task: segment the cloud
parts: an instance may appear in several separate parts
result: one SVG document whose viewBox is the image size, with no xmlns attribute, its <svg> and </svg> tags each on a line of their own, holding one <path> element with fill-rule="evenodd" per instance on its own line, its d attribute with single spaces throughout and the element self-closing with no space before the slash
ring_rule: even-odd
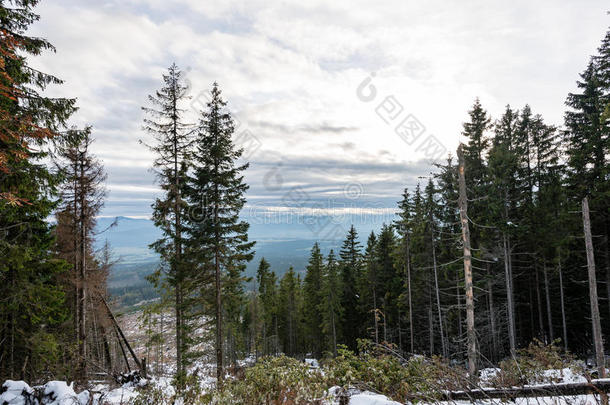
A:
<svg viewBox="0 0 610 405">
<path fill-rule="evenodd" d="M 137 141 L 148 137 L 141 131 L 142 111 L 147 96 L 161 86 L 161 75 L 172 62 L 178 62 L 189 82 L 193 99 L 185 105 L 188 121 L 196 122 L 204 92 L 217 80 L 235 116 L 260 142 L 260 148 L 250 157 L 251 166 L 245 177 L 251 186 L 247 199 L 279 205 L 287 187 L 304 187 L 315 202 L 342 195 L 343 186 L 354 183 L 364 185 L 363 203 L 378 201 L 390 208 L 405 186 L 411 186 L 432 170 L 431 162 L 456 149 L 467 110 L 477 95 L 494 118 L 499 116 L 507 103 L 518 108 L 528 103 L 550 123 L 561 125 L 564 108 L 563 101 L 607 30 L 606 1 L 595 0 L 583 5 L 568 1 L 521 1 L 501 3 L 473 1 L 455 3 L 391 1 L 375 4 L 358 0 L 283 2 L 232 0 L 220 2 L 145 0 L 124 1 L 60 0 L 44 2 L 36 9 L 42 16 L 31 32 L 49 39 L 57 48 L 57 53 L 37 57 L 33 65 L 67 80 L 65 85 L 48 90 L 54 96 L 78 97 L 79 112 L 73 117 L 76 125 L 92 124 L 96 138 L 95 151 L 107 166 L 109 195 L 104 214 L 147 215 L 155 192 L 154 176 L 149 171 L 153 155 Z M 400 121 L 411 114 L 427 129 L 417 142 L 406 143 L 395 130 Z M 385 122 L 380 105 L 392 96 L 401 109 L 397 119 Z M 378 93 L 373 101 L 363 102 L 357 95 L 358 86 L 368 77 Z M 443 152 L 433 158 L 426 155 L 425 141 L 436 138 Z M 282 187 L 267 187 L 270 171 L 275 167 L 282 179 Z"/>
</svg>

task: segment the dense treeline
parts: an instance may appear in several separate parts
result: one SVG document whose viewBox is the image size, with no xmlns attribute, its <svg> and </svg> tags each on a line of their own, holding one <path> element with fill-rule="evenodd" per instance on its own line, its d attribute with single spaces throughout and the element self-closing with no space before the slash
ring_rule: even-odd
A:
<svg viewBox="0 0 610 405">
<path fill-rule="evenodd" d="M 467 140 L 464 153 L 474 280 L 475 320 L 480 364 L 495 363 L 536 339 L 549 342 L 559 338 L 565 347 L 584 356 L 593 353 L 581 201 L 586 196 L 590 202 L 593 241 L 604 336 L 610 335 L 610 227 L 608 158 L 610 154 L 610 32 L 578 81 L 578 91 L 567 96 L 564 130 L 548 124 L 527 105 L 517 110 L 508 105 L 502 115 L 494 120 L 476 99 L 461 132 Z M 458 204 L 457 165 L 451 155 L 426 182 L 404 192 L 398 204 L 396 221 L 361 239 L 352 226 L 337 257 L 332 251 L 324 258 L 317 244 L 312 248 L 310 260 L 303 278 L 291 269 L 279 280 L 263 258 L 257 273 L 258 290 L 250 297 L 251 341 L 258 354 L 283 352 L 294 355 L 336 353 L 338 343 L 356 350 L 358 337 L 389 343 L 406 352 L 442 355 L 462 362 L 466 356 L 466 324 L 462 243 Z"/>
<path fill-rule="evenodd" d="M 74 99 L 50 98 L 42 95 L 47 86 L 62 83 L 60 79 L 36 70 L 28 65 L 27 56 L 55 50 L 45 39 L 26 36 L 26 29 L 39 17 L 31 11 L 38 1 L 32 0 L 16 0 L 0 3 L 0 281 L 4 291 L 0 300 L 0 378 L 25 379 L 32 381 L 51 375 L 81 381 L 85 379 L 91 364 L 110 370 L 117 350 L 107 339 L 108 317 L 103 302 L 106 297 L 106 277 L 112 262 L 108 246 L 99 253 L 93 249 L 95 219 L 103 205 L 105 173 L 101 164 L 91 153 L 91 129 L 68 129 L 68 120 L 76 108 Z M 48 219 L 55 215 L 55 225 Z"/>
</svg>

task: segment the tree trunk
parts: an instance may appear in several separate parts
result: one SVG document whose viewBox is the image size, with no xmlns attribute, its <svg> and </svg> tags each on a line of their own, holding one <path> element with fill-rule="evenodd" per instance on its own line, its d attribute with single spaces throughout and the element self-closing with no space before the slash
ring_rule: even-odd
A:
<svg viewBox="0 0 610 405">
<path fill-rule="evenodd" d="M 406 246 L 407 251 L 406 255 L 407 255 L 406 259 L 407 267 L 408 300 L 409 310 L 409 321 L 410 343 L 410 352 L 414 354 L 414 339 L 413 316 L 412 298 L 411 279 L 411 274 L 410 251 L 410 238 L 407 234 L 407 248 Z"/>
<path fill-rule="evenodd" d="M 488 300 L 489 306 L 489 312 L 491 335 L 493 352 L 491 358 L 492 362 L 498 355 L 498 348 L 497 339 L 496 324 L 494 303 L 493 290 L 493 286 L 490 269 L 489 263 L 487 263 L 486 266 L 488 278 L 487 279 Z"/>
<path fill-rule="evenodd" d="M 435 246 L 434 239 L 432 239 L 433 266 L 434 272 L 435 286 L 435 290 L 437 309 L 438 316 L 439 322 L 439 331 L 441 339 L 441 343 L 442 353 L 445 358 L 449 357 L 448 356 L 447 350 L 444 333 L 443 324 L 442 312 L 441 308 L 439 287 L 438 280 L 436 256 Z"/>
<path fill-rule="evenodd" d="M 222 313 L 221 282 L 220 265 L 218 248 L 217 246 L 215 254 L 215 278 L 216 300 L 216 349 L 217 371 L 217 380 L 219 385 L 222 381 L 224 376 L 223 371 L 222 323 Z M 217 221 L 217 210 L 215 210 L 215 221 Z"/>
<path fill-rule="evenodd" d="M 516 338 L 515 327 L 514 304 L 514 300 L 512 280 L 512 274 L 510 258 L 510 243 L 507 236 L 504 233 L 503 238 L 504 259 L 506 291 L 507 301 L 508 327 L 510 354 L 514 359 L 516 355 Z"/>
<path fill-rule="evenodd" d="M 461 143 L 457 150 L 459 165 L 459 199 L 458 199 L 462 232 L 463 248 L 465 283 L 467 322 L 467 338 L 468 346 L 467 350 L 468 358 L 468 366 L 469 376 L 472 381 L 477 378 L 477 351 L 475 325 L 474 310 L 474 299 L 472 269 L 472 261 L 470 241 L 470 235 L 467 211 L 467 198 L 465 176 L 465 165 L 463 151 L 463 146 Z"/>
<path fill-rule="evenodd" d="M 430 299 L 428 310 L 429 332 L 429 346 L 430 356 L 434 356 L 434 324 L 433 315 L 432 304 L 432 300 Z"/>
<path fill-rule="evenodd" d="M 183 364 L 183 335 L 182 293 L 182 269 L 180 264 L 181 260 L 181 224 L 180 205 L 181 201 L 180 196 L 180 180 L 178 170 L 179 157 L 178 144 L 178 132 L 176 120 L 178 116 L 177 99 L 173 99 L 173 127 L 172 131 L 173 141 L 173 152 L 174 174 L 173 185 L 175 198 L 173 206 L 174 212 L 174 247 L 175 259 L 172 265 L 176 282 L 175 290 L 176 338 L 176 371 L 178 376 L 182 378 L 184 373 Z M 179 387 L 182 387 L 180 382 Z"/>
<path fill-rule="evenodd" d="M 86 354 L 87 342 L 86 317 L 87 283 L 86 261 L 87 243 L 86 215 L 85 208 L 86 204 L 85 197 L 85 186 L 81 182 L 80 192 L 80 234 L 79 238 L 80 246 L 80 286 L 79 309 L 80 320 L 79 323 L 80 330 L 79 353 L 80 363 L 79 378 L 86 380 L 87 368 Z M 85 182 L 84 162 L 81 160 L 79 181 Z M 80 160 L 83 159 L 86 152 L 80 152 Z"/>
<path fill-rule="evenodd" d="M 567 327 L 565 311 L 564 291 L 562 270 L 561 259 L 561 251 L 558 247 L 558 269 L 560 289 L 560 300 L 562 320 L 562 327 L 564 348 L 567 352 L 568 346 L 567 331 Z"/>
<path fill-rule="evenodd" d="M 547 313 L 547 319 L 549 331 L 549 339 L 551 343 L 554 339 L 551 304 L 550 297 L 550 287 L 548 278 L 548 274 L 546 266 L 546 262 L 543 266 L 543 273 L 545 288 L 545 294 Z"/>
<path fill-rule="evenodd" d="M 540 289 L 539 272 L 538 267 L 535 263 L 534 274 L 535 272 L 535 288 L 537 305 L 538 323 L 539 332 L 539 336 L 541 340 L 546 341 L 545 336 L 543 317 L 542 302 L 541 298 Z"/>
<path fill-rule="evenodd" d="M 336 333 L 335 320 L 335 316 L 334 309 L 331 313 L 331 324 L 332 328 L 333 348 L 333 353 L 336 358 L 337 355 L 337 340 Z"/>
<path fill-rule="evenodd" d="M 606 374 L 605 369 L 604 349 L 602 337 L 600 316 L 598 304 L 597 283 L 596 279 L 594 255 L 591 230 L 588 199 L 586 196 L 582 201 L 583 226 L 584 230 L 587 262 L 591 312 L 593 335 L 597 366 L 598 368 L 599 378 L 605 378 Z"/>
<path fill-rule="evenodd" d="M 378 328 L 378 316 L 376 300 L 376 290 L 373 286 L 373 294 L 374 308 L 373 312 L 374 316 L 374 323 L 375 333 L 374 331 L 375 339 L 375 343 L 377 344 L 379 343 Z"/>
<path fill-rule="evenodd" d="M 456 293 L 458 316 L 458 336 L 461 340 L 462 333 L 463 335 L 462 322 L 461 301 L 461 295 L 460 291 L 461 291 L 459 283 L 459 279 L 460 279 L 458 270 L 456 268 L 456 289 L 457 293 Z"/>
</svg>

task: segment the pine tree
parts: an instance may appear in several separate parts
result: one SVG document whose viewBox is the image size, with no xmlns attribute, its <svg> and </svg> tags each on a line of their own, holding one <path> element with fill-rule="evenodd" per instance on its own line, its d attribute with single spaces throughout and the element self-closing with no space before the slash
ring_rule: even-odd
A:
<svg viewBox="0 0 610 405">
<path fill-rule="evenodd" d="M 515 302 L 512 257 L 513 253 L 512 242 L 515 238 L 516 208 L 516 201 L 519 192 L 518 185 L 518 166 L 519 159 L 515 150 L 515 133 L 519 114 L 507 106 L 504 114 L 500 120 L 495 126 L 495 135 L 489 155 L 489 165 L 490 183 L 488 221 L 499 232 L 498 239 L 499 249 L 502 253 L 507 307 L 507 329 L 510 355 L 514 357 L 516 353 L 517 342 L 516 338 L 515 313 Z"/>
<path fill-rule="evenodd" d="M 485 177 L 485 166 L 484 164 L 485 154 L 489 146 L 489 139 L 486 134 L 490 126 L 490 119 L 487 113 L 483 108 L 478 97 L 474 103 L 472 108 L 469 112 L 470 121 L 463 124 L 464 129 L 462 135 L 468 138 L 468 143 L 464 148 L 465 159 L 470 180 L 469 181 L 470 187 L 480 186 Z"/>
<path fill-rule="evenodd" d="M 2 70 L 0 81 L 0 174 L 4 183 L 0 193 L 0 199 L 5 200 L 12 205 L 28 202 L 26 198 L 18 193 L 18 185 L 11 183 L 11 178 L 19 175 L 18 170 L 23 170 L 22 163 L 27 166 L 27 161 L 33 162 L 38 160 L 49 145 L 49 140 L 59 138 L 59 130 L 66 126 L 66 122 L 76 109 L 74 99 L 44 97 L 41 93 L 50 85 L 63 83 L 61 79 L 29 67 L 27 56 L 36 56 L 45 51 L 55 52 L 55 48 L 43 38 L 28 36 L 26 32 L 30 25 L 40 18 L 32 9 L 38 4 L 38 0 L 11 0 L 0 5 L 0 66 Z"/>
<path fill-rule="evenodd" d="M 379 328 L 381 310 L 379 304 L 380 285 L 378 271 L 378 265 L 376 251 L 377 237 L 372 230 L 367 240 L 367 245 L 365 249 L 363 260 L 364 264 L 364 275 L 360 283 L 360 293 L 362 309 L 362 313 L 366 314 L 367 323 L 365 323 L 366 337 L 371 337 L 377 344 L 380 341 Z"/>
<path fill-rule="evenodd" d="M 303 308 L 306 327 L 307 341 L 307 348 L 314 356 L 319 357 L 322 352 L 323 333 L 321 325 L 322 314 L 319 304 L 322 300 L 322 290 L 323 258 L 317 241 L 313 246 L 307 267 L 303 285 L 304 301 L 304 308 Z"/>
<path fill-rule="evenodd" d="M 361 247 L 355 227 L 352 225 L 342 245 L 340 252 L 340 261 L 339 265 L 340 269 L 341 287 L 341 307 L 343 310 L 343 315 L 339 321 L 342 340 L 350 350 L 357 350 L 357 339 L 363 331 L 361 331 L 359 325 L 364 316 L 361 312 L 360 297 L 358 289 L 358 281 L 362 278 Z"/>
<path fill-rule="evenodd" d="M 399 273 L 396 272 L 392 258 L 392 253 L 395 246 L 395 236 L 391 226 L 384 224 L 378 236 L 375 248 L 375 256 L 377 263 L 379 289 L 379 297 L 382 310 L 383 320 L 383 340 L 386 342 L 394 342 L 394 338 L 395 333 L 398 329 L 398 310 L 397 303 L 402 283 L 402 279 Z"/>
<path fill-rule="evenodd" d="M 409 331 L 409 350 L 412 354 L 415 351 L 414 340 L 413 307 L 412 292 L 412 281 L 411 274 L 412 270 L 411 259 L 411 245 L 412 223 L 413 208 L 411 198 L 407 188 L 405 188 L 402 196 L 402 200 L 398 203 L 399 212 L 397 214 L 399 219 L 395 221 L 395 226 L 398 236 L 397 250 L 395 256 L 395 262 L 398 269 L 401 269 L 404 277 L 403 291 L 400 298 L 400 307 L 406 311 Z M 401 332 L 399 329 L 399 341 L 402 342 L 401 336 Z M 399 345 L 401 349 L 403 345 Z"/>
<path fill-rule="evenodd" d="M 327 342 L 327 348 L 335 357 L 337 354 L 337 343 L 340 338 L 339 333 L 339 320 L 343 315 L 343 309 L 341 305 L 341 284 L 338 271 L 338 266 L 332 248 L 327 258 L 326 265 L 323 270 L 322 285 L 322 292 L 321 290 L 322 299 L 319 305 L 319 309 L 322 314 L 322 331 L 325 335 Z"/>
<path fill-rule="evenodd" d="M 300 297 L 300 280 L 291 266 L 280 281 L 278 299 L 278 308 L 277 306 L 280 338 L 282 343 L 283 353 L 294 356 L 301 352 L 298 343 L 298 337 L 303 333 L 299 319 L 299 313 L 301 308 Z"/>
<path fill-rule="evenodd" d="M 577 83 L 578 91 L 568 95 L 566 103 L 569 108 L 565 115 L 565 131 L 563 140 L 567 156 L 567 195 L 569 203 L 569 212 L 580 210 L 582 199 L 587 196 L 590 208 L 591 233 L 599 236 L 593 238 L 594 256 L 600 268 L 605 270 L 606 298 L 610 298 L 610 217 L 608 205 L 610 194 L 609 166 L 608 157 L 610 153 L 610 122 L 608 113 L 610 101 L 610 82 L 609 63 L 610 47 L 607 34 L 599 50 L 599 54 L 591 61 Z M 585 258 L 574 240 L 567 248 L 570 254 L 566 257 L 565 268 L 580 267 L 585 262 Z M 569 223 L 572 235 L 579 234 L 579 218 L 572 213 Z M 608 301 L 607 314 L 610 320 L 610 301 Z M 610 333 L 607 322 L 602 322 L 606 328 L 606 333 Z"/>
<path fill-rule="evenodd" d="M 244 284 L 252 280 L 243 275 L 243 268 L 239 266 L 234 266 L 229 261 L 222 282 L 222 293 L 225 324 L 226 343 L 226 356 L 232 366 L 236 367 L 238 359 L 242 358 L 245 351 L 245 331 L 247 328 L 245 318 L 247 299 L 244 288 Z"/>
<path fill-rule="evenodd" d="M 104 183 L 106 175 L 100 161 L 92 154 L 90 149 L 93 141 L 90 127 L 82 131 L 72 130 L 68 133 L 66 144 L 58 150 L 61 161 L 59 167 L 64 179 L 60 195 L 62 202 L 56 215 L 58 240 L 62 245 L 59 250 L 60 256 L 72 264 L 73 272 L 67 292 L 74 304 L 71 309 L 75 323 L 75 341 L 78 345 L 78 359 L 76 367 L 78 380 L 86 378 L 88 360 L 89 356 L 87 352 L 88 336 L 97 332 L 93 327 L 89 316 L 95 316 L 95 308 L 92 303 L 97 303 L 97 312 L 104 313 L 101 309 L 100 290 L 105 291 L 105 278 L 95 277 L 99 270 L 94 258 L 93 244 L 95 235 L 96 217 L 102 208 L 106 194 Z M 104 285 L 96 285 L 96 281 L 103 283 Z"/>
<path fill-rule="evenodd" d="M 271 339 L 277 338 L 275 331 L 277 324 L 277 295 L 276 276 L 274 272 L 270 271 L 270 264 L 262 257 L 257 271 L 258 295 L 261 303 L 262 331 L 262 346 L 264 355 L 277 352 L 277 346 Z"/>
<path fill-rule="evenodd" d="M 425 190 L 426 199 L 425 206 L 427 220 L 426 224 L 427 232 L 426 238 L 429 242 L 430 246 L 430 256 L 432 260 L 431 266 L 434 278 L 434 293 L 436 304 L 436 313 L 438 322 L 440 339 L 441 341 L 442 355 L 448 358 L 447 344 L 444 329 L 444 320 L 440 297 L 439 278 L 439 268 L 437 258 L 437 254 L 438 220 L 440 208 L 437 203 L 436 198 L 436 189 L 431 177 Z"/>
<path fill-rule="evenodd" d="M 246 201 L 244 195 L 248 188 L 243 178 L 243 171 L 247 169 L 248 164 L 236 165 L 244 150 L 235 147 L 232 141 L 234 123 L 230 114 L 226 109 L 226 103 L 222 98 L 218 84 L 214 83 L 211 92 L 211 98 L 200 120 L 195 141 L 196 149 L 194 153 L 192 174 L 188 178 L 184 193 L 188 203 L 190 215 L 187 219 L 189 242 L 189 252 L 191 263 L 198 263 L 197 273 L 190 275 L 196 279 L 207 281 L 211 272 L 214 276 L 215 299 L 213 303 L 214 313 L 216 341 L 217 379 L 220 384 L 224 376 L 223 367 L 223 328 L 222 283 L 223 275 L 230 271 L 239 274 L 245 270 L 246 263 L 252 259 L 254 242 L 248 241 L 249 224 L 238 217 Z"/>
<path fill-rule="evenodd" d="M 157 272 L 156 283 L 158 287 L 165 285 L 171 287 L 175 298 L 174 303 L 176 338 L 176 368 L 179 379 L 184 375 L 186 363 L 184 355 L 187 350 L 186 343 L 189 331 L 184 322 L 183 309 L 184 297 L 189 294 L 185 291 L 186 275 L 183 257 L 184 242 L 183 238 L 184 228 L 184 203 L 181 195 L 189 158 L 191 140 L 188 126 L 184 121 L 184 111 L 181 106 L 187 99 L 187 90 L 182 73 L 174 63 L 163 77 L 163 87 L 153 95 L 149 95 L 148 100 L 152 107 L 142 107 L 147 116 L 144 121 L 144 130 L 153 137 L 154 143 L 148 147 L 156 155 L 154 166 L 161 188 L 164 193 L 163 197 L 157 198 L 153 206 L 153 220 L 164 236 L 150 246 L 161 256 L 162 265 Z M 162 270 L 166 273 L 168 284 L 160 282 Z"/>
<path fill-rule="evenodd" d="M 459 242 L 461 231 L 458 206 L 458 174 L 457 167 L 453 162 L 453 158 L 449 155 L 446 164 L 438 166 L 441 172 L 436 175 L 438 195 L 438 239 L 437 262 L 442 268 L 446 279 L 445 284 L 440 287 L 445 291 L 445 295 L 451 304 L 445 311 L 448 352 L 453 357 L 462 351 L 461 346 L 463 327 L 463 277 L 461 276 L 463 269 L 460 259 L 462 255 Z"/>
<path fill-rule="evenodd" d="M 2 70 L 0 81 L 0 257 L 0 283 L 5 287 L 0 311 L 0 378 L 24 379 L 33 380 L 45 370 L 55 370 L 61 366 L 59 360 L 61 325 L 67 318 L 68 312 L 60 282 L 60 275 L 69 268 L 64 261 L 55 259 L 51 254 L 53 245 L 52 226 L 46 220 L 56 207 L 55 198 L 60 178 L 45 167 L 44 160 L 50 147 L 50 139 L 60 140 L 59 131 L 65 128 L 66 121 L 75 110 L 75 100 L 44 97 L 42 93 L 48 85 L 61 83 L 60 79 L 34 69 L 28 65 L 28 57 L 55 48 L 43 38 L 27 36 L 26 30 L 39 17 L 31 10 L 38 4 L 37 0 L 16 0 L 0 3 L 0 66 Z"/>
</svg>

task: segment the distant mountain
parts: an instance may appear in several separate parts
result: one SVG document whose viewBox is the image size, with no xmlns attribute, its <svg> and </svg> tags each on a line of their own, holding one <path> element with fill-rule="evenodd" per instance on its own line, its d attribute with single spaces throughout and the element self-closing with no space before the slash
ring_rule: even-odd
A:
<svg viewBox="0 0 610 405">
<path fill-rule="evenodd" d="M 256 273 L 256 269 L 261 258 L 265 257 L 279 278 L 292 266 L 299 273 L 304 273 L 312 246 L 318 240 L 323 253 L 328 253 L 332 248 L 337 253 L 351 223 L 355 225 L 360 235 L 360 239 L 363 245 L 372 229 L 376 231 L 381 227 L 384 218 L 373 216 L 337 218 L 312 216 L 293 221 L 288 219 L 281 223 L 268 221 L 261 217 L 245 218 L 251 225 L 249 233 L 250 239 L 257 241 L 255 248 L 255 258 L 247 265 L 246 276 L 253 277 Z M 98 248 L 108 241 L 118 261 L 111 273 L 109 279 L 109 291 L 126 306 L 153 297 L 155 293 L 145 277 L 153 272 L 158 264 L 158 256 L 147 247 L 160 237 L 161 233 L 151 220 L 125 217 L 109 218 L 98 218 L 97 231 L 99 235 L 97 239 Z"/>
</svg>

